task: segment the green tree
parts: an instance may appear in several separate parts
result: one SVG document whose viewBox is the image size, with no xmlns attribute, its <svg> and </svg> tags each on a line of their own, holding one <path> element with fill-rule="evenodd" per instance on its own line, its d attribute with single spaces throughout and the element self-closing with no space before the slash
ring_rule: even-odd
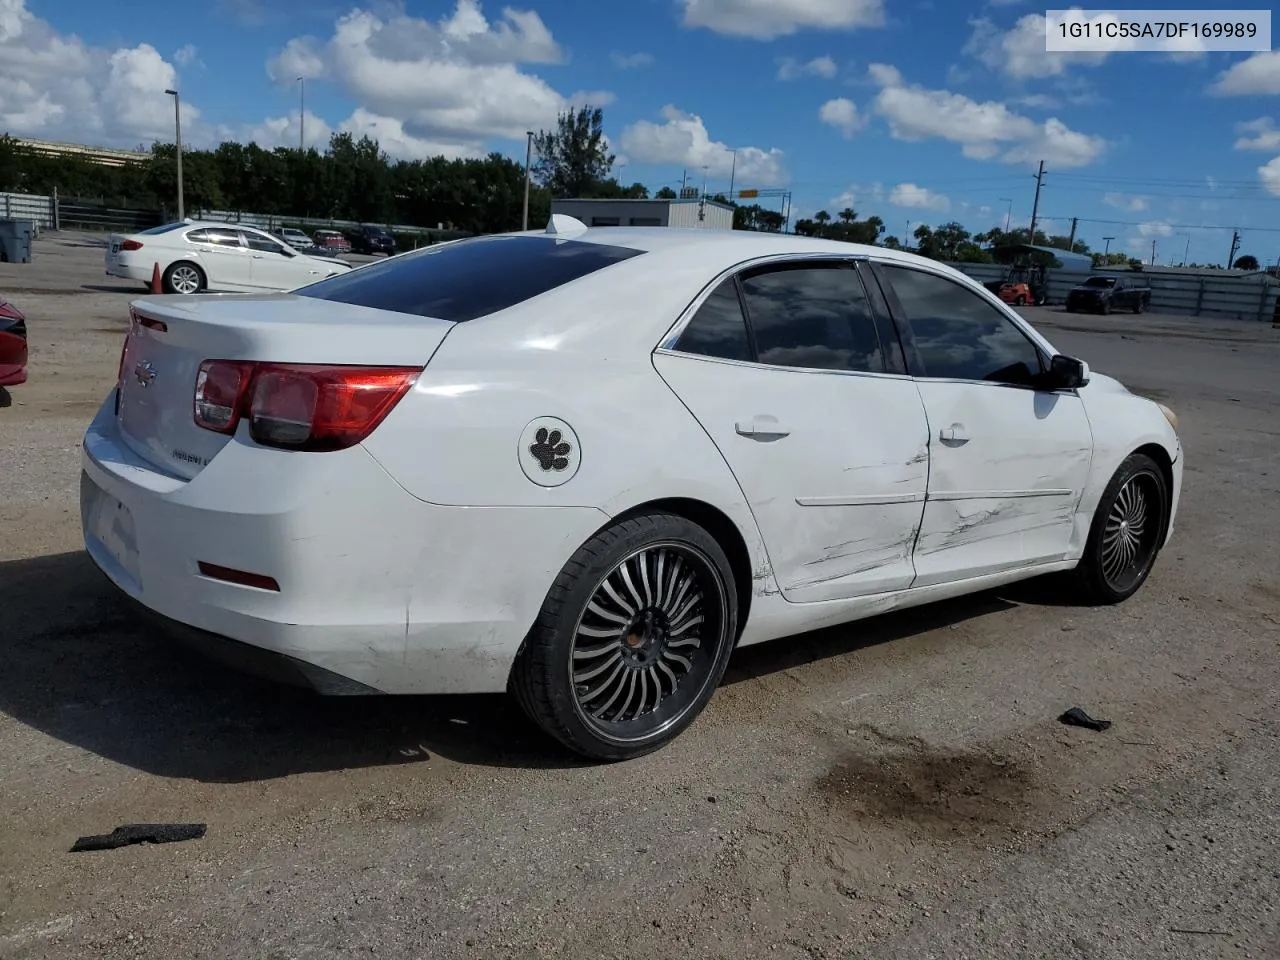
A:
<svg viewBox="0 0 1280 960">
<path fill-rule="evenodd" d="M 678 198 L 675 190 L 669 186 L 662 186 L 654 195 L 654 199 L 660 199 L 673 200 Z"/>
<path fill-rule="evenodd" d="M 1252 255 L 1242 255 L 1234 262 L 1234 268 L 1238 270 L 1251 271 L 1258 271 L 1260 267 L 1258 259 Z"/>
<path fill-rule="evenodd" d="M 608 177 L 616 156 L 607 151 L 603 130 L 603 111 L 599 108 L 584 106 L 575 111 L 571 110 L 558 114 L 555 131 L 540 131 L 533 140 L 537 156 L 534 171 L 539 184 L 550 190 L 554 198 L 587 197 L 593 188 Z"/>
</svg>

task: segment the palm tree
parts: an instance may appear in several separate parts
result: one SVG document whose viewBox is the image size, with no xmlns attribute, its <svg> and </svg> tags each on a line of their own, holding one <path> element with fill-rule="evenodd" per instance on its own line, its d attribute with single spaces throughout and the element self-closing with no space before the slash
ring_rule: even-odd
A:
<svg viewBox="0 0 1280 960">
<path fill-rule="evenodd" d="M 815 214 L 814 219 L 818 226 L 817 232 L 820 237 L 823 232 L 826 225 L 831 219 L 830 214 L 824 210 L 820 210 Z"/>
<path fill-rule="evenodd" d="M 840 220 L 845 224 L 851 224 L 856 218 L 856 212 L 850 207 L 845 207 L 838 215 Z"/>
</svg>

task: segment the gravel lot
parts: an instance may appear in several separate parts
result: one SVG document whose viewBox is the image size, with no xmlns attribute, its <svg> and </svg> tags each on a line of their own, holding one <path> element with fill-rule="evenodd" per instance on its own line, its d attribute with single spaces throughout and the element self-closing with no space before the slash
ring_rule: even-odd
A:
<svg viewBox="0 0 1280 960">
<path fill-rule="evenodd" d="M 1140 595 L 1116 609 L 1061 606 L 1047 585 L 1031 584 L 742 651 L 704 718 L 667 750 L 609 768 L 576 764 L 530 730 L 505 698 L 324 700 L 252 681 L 185 655 L 134 622 L 81 551 L 77 507 L 79 434 L 113 381 L 133 287 L 104 277 L 99 244 L 65 234 L 38 240 L 32 265 L 0 264 L 0 290 L 29 314 L 32 376 L 0 414 L 0 958 L 503 957 L 1087 958 L 1280 956 L 1280 595 L 1275 554 L 1280 540 L 1279 329 L 1150 316 L 1095 318 L 1026 310 L 1057 345 L 1179 413 L 1188 467 L 1176 538 Z M 74 838 L 130 822 L 207 821 L 200 841 L 69 855 Z M 1115 723 L 1105 734 L 1063 727 L 1053 718 L 1073 704 Z"/>
</svg>

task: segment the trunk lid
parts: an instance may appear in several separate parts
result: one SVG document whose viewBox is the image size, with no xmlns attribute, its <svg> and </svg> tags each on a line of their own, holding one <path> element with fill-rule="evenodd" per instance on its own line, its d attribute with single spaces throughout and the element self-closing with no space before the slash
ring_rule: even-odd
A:
<svg viewBox="0 0 1280 960">
<path fill-rule="evenodd" d="M 137 454 L 168 474 L 187 479 L 194 478 L 232 438 L 197 426 L 193 420 L 195 383 L 201 362 L 213 359 L 308 364 L 425 365 L 453 326 L 450 322 L 286 294 L 270 295 L 203 295 L 195 297 L 143 297 L 132 303 L 135 314 L 122 359 L 117 419 L 123 441 Z"/>
</svg>

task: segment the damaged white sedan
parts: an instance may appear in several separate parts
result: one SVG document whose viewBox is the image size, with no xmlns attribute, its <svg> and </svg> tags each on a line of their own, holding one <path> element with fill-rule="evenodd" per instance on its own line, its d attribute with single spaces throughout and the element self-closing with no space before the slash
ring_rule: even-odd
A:
<svg viewBox="0 0 1280 960">
<path fill-rule="evenodd" d="M 637 756 L 677 737 L 709 702 L 734 648 L 1053 572 L 1073 570 L 1086 601 L 1120 602 L 1140 588 L 1172 531 L 1184 466 L 1173 413 L 1059 352 L 1010 308 L 961 273 L 907 253 L 793 236 L 667 229 L 595 228 L 556 216 L 546 231 L 469 239 L 407 254 L 282 295 L 138 299 L 115 387 L 84 435 L 82 513 L 86 548 L 110 580 L 178 633 L 246 666 L 332 694 L 514 692 L 531 718 L 573 751 L 602 760 Z"/>
</svg>

